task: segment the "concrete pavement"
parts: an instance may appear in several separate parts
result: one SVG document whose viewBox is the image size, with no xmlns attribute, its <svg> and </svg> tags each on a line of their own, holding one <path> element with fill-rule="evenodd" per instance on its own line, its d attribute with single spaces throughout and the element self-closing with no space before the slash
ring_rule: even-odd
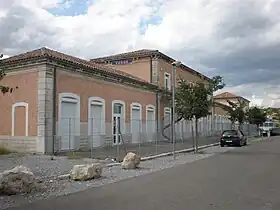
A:
<svg viewBox="0 0 280 210">
<path fill-rule="evenodd" d="M 26 210 L 64 209 L 71 210 L 84 209 L 119 210 L 129 209 L 138 210 L 142 209 L 147 210 L 155 209 L 166 210 L 210 210 L 214 209 L 229 210 L 253 210 L 280 209 L 280 186 L 279 182 L 280 176 L 280 138 L 274 137 L 269 140 L 257 142 L 246 147 L 238 148 L 222 153 L 191 163 L 164 170 L 151 174 L 142 176 L 97 188 L 93 188 L 86 191 L 70 195 L 43 201 L 11 209 Z"/>
</svg>

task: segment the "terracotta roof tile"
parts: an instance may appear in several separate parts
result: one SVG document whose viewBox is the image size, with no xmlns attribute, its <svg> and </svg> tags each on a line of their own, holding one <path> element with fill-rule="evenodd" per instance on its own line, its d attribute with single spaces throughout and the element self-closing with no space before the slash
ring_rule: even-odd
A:
<svg viewBox="0 0 280 210">
<path fill-rule="evenodd" d="M 112 73 L 116 74 L 132 79 L 149 84 L 148 82 L 132 75 L 116 69 L 106 66 L 92 62 L 79 58 L 72 56 L 53 50 L 44 47 L 39 49 L 38 49 L 24 53 L 4 59 L 3 58 L 3 63 L 9 63 L 17 61 L 23 61 L 27 59 L 34 58 L 38 58 L 43 57 L 41 58 L 48 57 L 52 57 L 57 59 L 66 61 L 70 62 L 74 64 L 82 65 L 89 68 L 102 70 L 103 71 Z"/>
<path fill-rule="evenodd" d="M 175 61 L 176 60 L 163 53 L 158 50 L 146 49 L 142 49 L 140 50 L 139 50 L 123 53 L 113 55 L 109 56 L 102 57 L 91 59 L 90 61 L 98 63 L 104 63 L 107 61 L 124 59 L 136 57 L 143 57 L 157 55 L 162 56 L 167 62 L 171 63 Z M 206 80 L 210 81 L 210 78 L 185 65 L 183 64 L 181 64 L 181 68 L 182 67 L 186 70 L 194 74 L 201 76 Z"/>
<path fill-rule="evenodd" d="M 213 97 L 215 98 L 236 98 L 240 97 L 229 92 L 224 92 L 219 94 L 215 96 Z"/>
<path fill-rule="evenodd" d="M 249 100 L 241 96 L 238 96 L 229 92 L 224 92 L 219 94 L 213 97 L 216 99 L 220 99 L 235 98 L 241 98 L 247 101 L 249 101 Z"/>
<path fill-rule="evenodd" d="M 110 60 L 121 59 L 132 57 L 143 56 L 149 56 L 157 52 L 158 52 L 158 50 L 142 49 L 140 50 L 139 50 L 123 53 L 113 55 L 102 57 L 91 59 L 91 61 L 96 62 L 102 62 Z"/>
</svg>

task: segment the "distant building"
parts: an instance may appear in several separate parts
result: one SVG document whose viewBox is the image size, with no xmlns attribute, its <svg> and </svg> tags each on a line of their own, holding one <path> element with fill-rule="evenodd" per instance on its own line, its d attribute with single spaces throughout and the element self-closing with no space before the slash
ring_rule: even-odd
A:
<svg viewBox="0 0 280 210">
<path fill-rule="evenodd" d="M 244 97 L 235 95 L 229 92 L 224 92 L 219 94 L 215 96 L 214 95 L 214 100 L 217 104 L 218 103 L 229 106 L 228 100 L 229 101 L 235 103 L 239 102 L 237 101 L 242 101 L 246 103 L 246 105 L 245 109 L 249 108 L 250 101 Z M 219 106 L 215 106 L 215 114 L 218 115 L 227 115 L 227 113 L 224 109 Z"/>
</svg>

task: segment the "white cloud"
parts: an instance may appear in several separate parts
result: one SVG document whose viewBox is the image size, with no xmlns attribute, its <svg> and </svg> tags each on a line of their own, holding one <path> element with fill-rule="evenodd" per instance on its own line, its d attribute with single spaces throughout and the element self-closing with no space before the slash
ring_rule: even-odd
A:
<svg viewBox="0 0 280 210">
<path fill-rule="evenodd" d="M 278 35 L 280 31 L 280 0 L 249 0 L 245 1 L 237 0 L 199 0 L 193 1 L 171 0 L 91 0 L 86 2 L 88 6 L 85 14 L 74 16 L 56 16 L 47 11 L 51 8 L 59 8 L 64 11 L 75 8 L 75 4 L 82 2 L 75 0 L 13 0 L 9 1 L 0 1 L 0 51 L 10 55 L 43 46 L 47 46 L 67 53 L 86 58 L 90 58 L 130 50 L 142 48 L 156 48 L 180 59 L 188 65 L 210 75 L 221 74 L 234 87 L 230 86 L 226 89 L 250 98 L 253 94 L 265 101 L 271 100 L 266 97 L 268 93 L 276 105 L 279 95 L 277 81 L 272 82 L 268 75 L 264 81 L 253 79 L 254 70 L 262 69 L 263 73 L 258 72 L 258 77 L 270 72 L 274 81 L 278 74 L 275 70 L 280 66 L 275 63 L 279 56 L 277 50 L 270 47 L 280 45 L 280 39 Z M 150 20 L 154 15 L 161 19 L 160 23 L 155 25 L 151 23 L 147 26 L 144 34 L 140 33 L 140 23 Z M 260 67 L 258 61 L 267 64 Z"/>
</svg>

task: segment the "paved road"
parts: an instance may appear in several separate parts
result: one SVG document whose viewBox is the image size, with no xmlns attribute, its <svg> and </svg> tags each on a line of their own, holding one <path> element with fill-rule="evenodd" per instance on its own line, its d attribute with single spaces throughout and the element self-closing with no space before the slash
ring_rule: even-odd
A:
<svg viewBox="0 0 280 210">
<path fill-rule="evenodd" d="M 164 210 L 221 210 L 266 210 L 271 209 L 280 210 L 280 138 L 273 138 L 272 140 L 262 141 L 249 146 L 232 150 L 212 156 L 208 158 L 155 173 L 139 177 L 98 188 L 91 189 L 83 192 L 50 200 L 46 200 L 20 207 L 15 209 L 21 210 L 26 209 L 30 210 L 61 209 L 73 210 L 84 209 L 121 210 L 127 209 L 140 210 L 140 209 L 147 210 L 157 209 Z"/>
</svg>

